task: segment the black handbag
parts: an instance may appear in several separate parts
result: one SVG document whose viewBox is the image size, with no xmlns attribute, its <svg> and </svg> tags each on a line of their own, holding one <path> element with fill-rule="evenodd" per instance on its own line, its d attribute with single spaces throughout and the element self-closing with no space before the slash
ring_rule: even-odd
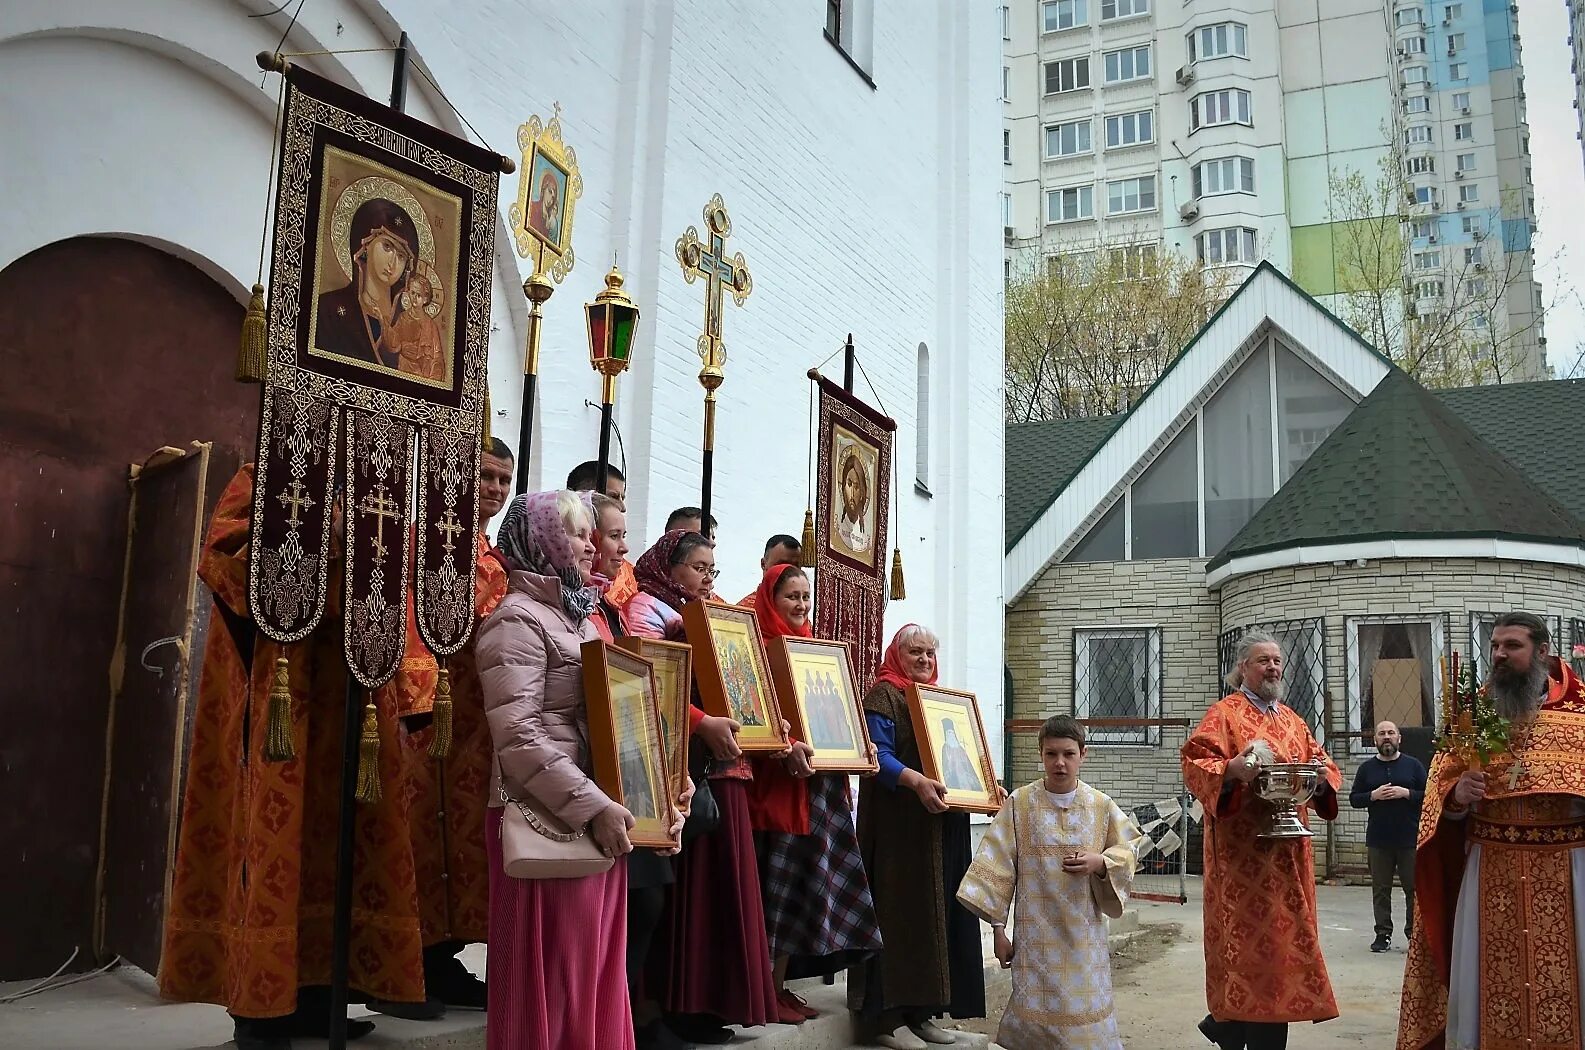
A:
<svg viewBox="0 0 1585 1050">
<path fill-rule="evenodd" d="M 714 763 L 696 736 L 689 740 L 689 774 L 694 784 L 694 793 L 689 814 L 682 829 L 682 840 L 684 844 L 714 831 L 720 823 L 720 810 L 709 784 L 708 776 Z"/>
</svg>

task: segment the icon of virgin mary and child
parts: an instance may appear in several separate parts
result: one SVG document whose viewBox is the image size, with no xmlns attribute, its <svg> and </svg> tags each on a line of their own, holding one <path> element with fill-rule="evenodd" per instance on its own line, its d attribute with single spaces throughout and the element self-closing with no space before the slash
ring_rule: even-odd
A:
<svg viewBox="0 0 1585 1050">
<path fill-rule="evenodd" d="M 349 283 L 319 295 L 314 343 L 318 350 L 367 364 L 378 365 L 426 380 L 445 381 L 448 372 L 440 321 L 445 292 L 432 264 L 421 256 L 419 230 L 407 208 L 389 199 L 373 196 L 359 205 L 352 215 L 344 257 L 335 245 Z"/>
</svg>

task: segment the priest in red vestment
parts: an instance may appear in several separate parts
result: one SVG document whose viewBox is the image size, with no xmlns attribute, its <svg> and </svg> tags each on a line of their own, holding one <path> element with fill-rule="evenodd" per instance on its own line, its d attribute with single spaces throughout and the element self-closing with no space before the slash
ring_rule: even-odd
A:
<svg viewBox="0 0 1585 1050">
<path fill-rule="evenodd" d="M 381 1003 L 376 1009 L 397 1016 L 422 1019 L 438 1017 L 446 1006 L 484 1010 L 486 1005 L 485 984 L 464 967 L 456 955 L 468 944 L 487 941 L 489 872 L 484 837 L 493 748 L 470 638 L 466 646 L 446 661 L 452 708 L 450 746 L 442 757 L 431 756 L 433 689 L 418 696 L 403 722 L 403 770 L 419 895 L 419 914 L 423 938 L 426 1002 L 418 1009 L 404 1009 L 404 1004 Z M 479 475 L 479 517 L 474 600 L 476 617 L 481 620 L 499 604 L 507 589 L 506 568 L 485 534 L 485 526 L 501 511 L 512 490 L 514 459 L 511 449 L 497 437 L 481 456 Z"/>
<path fill-rule="evenodd" d="M 1491 673 L 1485 688 L 1496 712 L 1510 722 L 1507 747 L 1478 770 L 1453 753 L 1437 753 L 1431 766 L 1419 828 L 1416 859 L 1416 920 L 1405 970 L 1397 1050 L 1561 1050 L 1585 1046 L 1585 938 L 1585 688 L 1569 666 L 1550 655 L 1550 632 L 1541 617 L 1515 612 L 1497 619 L 1491 642 Z"/>
<path fill-rule="evenodd" d="M 166 998 L 222 1004 L 234 1015 L 239 1050 L 286 1050 L 293 1036 L 324 1038 L 329 1027 L 333 911 L 347 674 L 342 648 L 340 569 L 332 565 L 326 611 L 320 626 L 302 642 L 283 647 L 259 634 L 248 612 L 248 564 L 254 477 L 252 464 L 244 466 L 224 490 L 210 523 L 197 572 L 214 594 L 214 610 L 205 650 L 158 985 Z M 402 674 L 372 697 L 378 713 L 380 801 L 358 805 L 355 829 L 349 984 L 355 995 L 409 1003 L 424 1000 L 418 904 L 397 737 L 397 717 L 414 699 L 402 691 L 433 689 L 435 661 L 410 630 Z M 267 761 L 263 756 L 275 663 L 282 654 L 289 660 L 291 760 Z M 369 1021 L 351 1021 L 348 1036 L 367 1034 Z"/>
<path fill-rule="evenodd" d="M 1237 689 L 1212 706 L 1181 750 L 1185 783 L 1204 808 L 1204 934 L 1208 1015 L 1199 1025 L 1201 1033 L 1224 1050 L 1280 1050 L 1286 1046 L 1288 1022 L 1328 1020 L 1338 1015 L 1319 941 L 1312 848 L 1310 838 L 1260 839 L 1269 806 L 1253 794 L 1252 785 L 1262 763 L 1317 763 L 1323 769 L 1313 801 L 1299 810 L 1307 825 L 1310 808 L 1326 821 L 1337 818 L 1341 774 L 1298 714 L 1285 705 L 1281 646 L 1266 632 L 1250 631 L 1236 644 L 1236 663 L 1227 682 Z"/>
</svg>

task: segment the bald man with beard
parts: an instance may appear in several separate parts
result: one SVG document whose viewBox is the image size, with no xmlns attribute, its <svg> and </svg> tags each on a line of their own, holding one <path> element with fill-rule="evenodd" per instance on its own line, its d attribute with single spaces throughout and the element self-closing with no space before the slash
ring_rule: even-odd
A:
<svg viewBox="0 0 1585 1050">
<path fill-rule="evenodd" d="M 1580 1047 L 1585 1044 L 1585 1019 L 1582 1015 L 1582 934 L 1585 930 L 1585 689 L 1569 667 L 1552 655 L 1549 631 L 1540 616 L 1514 611 L 1497 619 L 1491 641 L 1491 673 L 1484 688 L 1498 713 L 1511 722 L 1507 751 L 1474 770 L 1458 755 L 1440 752 L 1433 761 L 1419 825 L 1416 864 L 1416 922 L 1405 972 L 1398 1050 Z"/>
</svg>

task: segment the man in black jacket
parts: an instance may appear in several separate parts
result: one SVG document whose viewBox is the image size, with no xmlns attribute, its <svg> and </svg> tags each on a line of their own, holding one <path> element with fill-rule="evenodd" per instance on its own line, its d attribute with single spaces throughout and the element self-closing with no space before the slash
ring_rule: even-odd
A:
<svg viewBox="0 0 1585 1050">
<path fill-rule="evenodd" d="M 1393 930 L 1391 914 L 1392 883 L 1395 873 L 1406 897 L 1405 939 L 1411 934 L 1413 924 L 1414 870 L 1418 821 L 1427 778 L 1426 768 L 1417 758 L 1400 752 L 1400 734 L 1396 724 L 1385 720 L 1374 729 L 1378 755 L 1364 760 L 1357 772 L 1349 799 L 1353 808 L 1368 808 L 1367 846 L 1372 884 L 1376 936 L 1370 951 L 1383 953 L 1389 949 Z"/>
</svg>

